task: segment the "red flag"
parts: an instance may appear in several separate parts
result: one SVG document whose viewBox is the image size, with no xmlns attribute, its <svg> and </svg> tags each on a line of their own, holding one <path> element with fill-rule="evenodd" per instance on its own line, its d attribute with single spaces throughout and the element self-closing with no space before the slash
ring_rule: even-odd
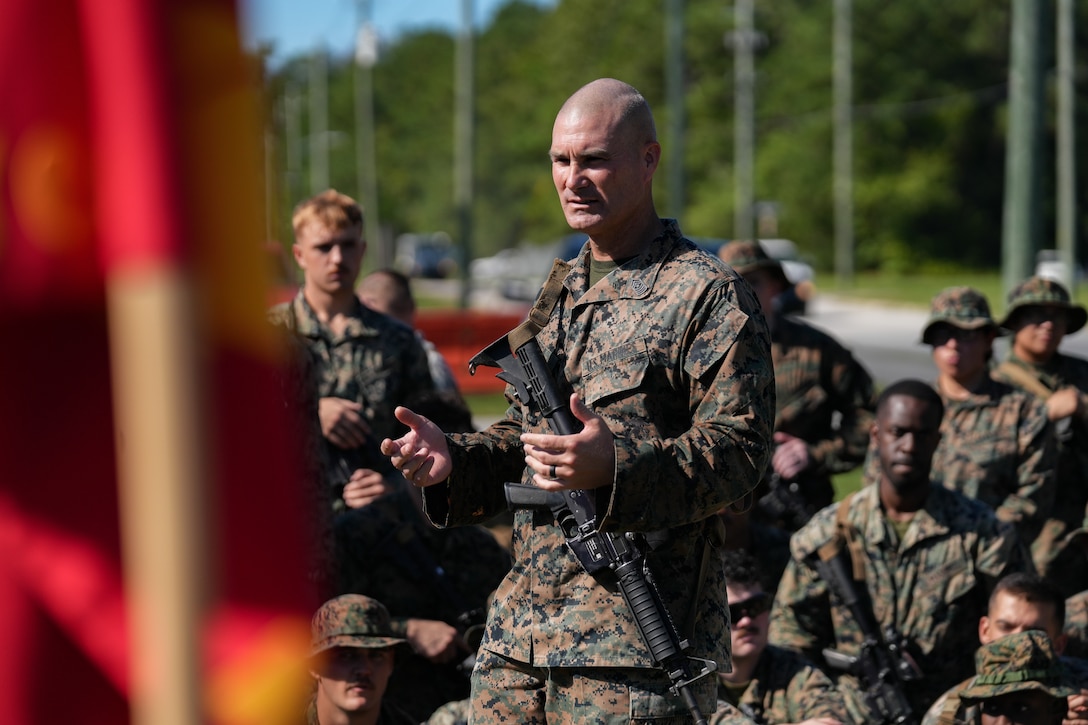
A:
<svg viewBox="0 0 1088 725">
<path fill-rule="evenodd" d="M 239 47 L 235 10 L 230 0 L 11 0 L 0 9 L 0 263 L 0 408 L 0 668 L 0 697 L 5 703 L 5 721 L 15 725 L 69 721 L 166 725 L 170 722 L 264 723 L 295 720 L 308 613 L 316 604 L 304 582 L 302 496 L 279 376 L 283 361 L 263 314 L 265 265 L 261 235 L 260 130 L 249 69 Z"/>
</svg>

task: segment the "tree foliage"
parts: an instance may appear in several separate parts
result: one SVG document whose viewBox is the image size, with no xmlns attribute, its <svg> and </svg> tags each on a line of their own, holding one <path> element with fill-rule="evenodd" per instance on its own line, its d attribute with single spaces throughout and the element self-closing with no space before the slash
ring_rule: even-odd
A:
<svg viewBox="0 0 1088 725">
<path fill-rule="evenodd" d="M 906 270 L 947 266 L 996 267 L 1000 255 L 1010 18 L 1009 5 L 981 0 L 890 2 L 883 0 L 853 0 L 855 231 L 858 267 Z M 567 232 L 553 189 L 546 156 L 555 112 L 571 91 L 599 76 L 617 77 L 638 86 L 654 108 L 661 133 L 671 112 L 665 101 L 665 0 L 560 0 L 553 8 L 512 0 L 475 37 L 474 251 L 481 256 L 527 241 L 543 243 Z M 792 238 L 822 268 L 832 262 L 832 4 L 815 0 L 767 0 L 757 3 L 756 27 L 767 39 L 757 58 L 756 198 L 777 202 L 779 235 Z M 379 216 L 389 234 L 456 229 L 453 191 L 455 38 L 438 30 L 404 35 L 385 48 L 374 70 Z M 690 236 L 727 237 L 733 227 L 733 58 L 723 39 L 734 25 L 729 6 L 717 0 L 685 0 L 684 159 L 673 158 L 663 132 L 663 165 L 683 163 L 686 193 L 680 224 Z M 297 58 L 267 76 L 277 196 L 277 234 L 289 236 L 288 211 L 297 199 L 310 193 L 306 144 L 289 136 L 307 137 L 306 91 L 308 58 Z M 347 193 L 357 194 L 354 141 L 354 68 L 350 58 L 333 58 L 329 65 L 329 115 L 333 141 L 329 179 Z M 1078 37 L 1078 102 L 1083 107 L 1088 44 Z M 1088 5 L 1078 4 L 1078 27 L 1088 27 Z M 660 175 L 655 195 L 664 209 L 667 191 Z M 1046 179 L 1043 196 L 1052 211 L 1053 183 Z"/>
</svg>

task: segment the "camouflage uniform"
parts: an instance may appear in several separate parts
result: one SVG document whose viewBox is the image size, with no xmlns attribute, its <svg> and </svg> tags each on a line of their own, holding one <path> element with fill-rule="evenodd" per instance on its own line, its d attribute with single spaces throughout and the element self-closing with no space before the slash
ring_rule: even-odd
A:
<svg viewBox="0 0 1088 725">
<path fill-rule="evenodd" d="M 1088 589 L 1066 599 L 1066 611 L 1064 633 L 1068 638 L 1064 652 L 1068 657 L 1088 658 Z"/>
<path fill-rule="evenodd" d="M 934 455 L 932 471 L 933 480 L 983 502 L 993 508 L 1000 520 L 1017 523 L 1022 540 L 1030 544 L 1051 512 L 1055 494 L 1054 468 L 1057 461 L 1057 448 L 1044 406 L 1037 399 L 987 377 L 965 400 L 952 400 L 937 386 L 945 406 L 940 445 Z M 940 324 L 947 324 L 964 330 L 993 329 L 1003 333 L 991 317 L 988 303 L 981 293 L 969 287 L 951 287 L 934 297 L 922 338 L 923 344 L 934 344 L 931 335 Z"/>
<path fill-rule="evenodd" d="M 310 657 L 314 658 L 327 650 L 338 647 L 381 648 L 402 646 L 407 641 L 392 631 L 390 615 L 381 602 L 365 596 L 349 594 L 337 597 L 324 603 L 313 616 L 311 623 L 311 642 Z M 380 706 L 380 713 L 376 725 L 416 725 L 418 721 L 383 696 Z M 307 725 L 320 725 L 317 709 L 317 695 L 315 691 L 308 704 L 305 717 Z"/>
<path fill-rule="evenodd" d="M 798 653 L 768 645 L 761 654 L 748 686 L 738 700 L 734 700 L 732 693 L 723 685 L 718 690 L 719 708 L 708 721 L 713 725 L 736 725 L 751 719 L 744 713 L 750 713 L 755 721 L 771 724 L 778 723 L 798 723 L 810 718 L 832 718 L 843 722 L 847 721 L 844 703 L 840 694 L 826 675 Z"/>
<path fill-rule="evenodd" d="M 1055 477 L 1057 490 L 1052 517 L 1044 524 L 1042 532 L 1033 547 L 1033 554 L 1041 574 L 1050 576 L 1067 596 L 1088 587 L 1088 561 L 1081 543 L 1075 540 L 1088 523 L 1088 391 L 1088 360 L 1056 353 L 1044 364 L 1033 364 L 1020 359 L 1011 348 L 1005 362 L 994 371 L 994 378 L 1040 397 L 1044 402 L 1051 393 L 1067 387 L 1074 387 L 1082 398 L 1085 414 L 1055 421 L 1053 425 L 1057 440 L 1058 454 Z M 1058 283 L 1041 277 L 1031 277 L 1009 293 L 1008 311 L 1002 325 L 1013 329 L 1019 312 L 1029 307 L 1046 305 L 1065 310 L 1068 335 L 1084 326 L 1086 314 L 1084 308 L 1071 302 L 1068 292 Z"/>
<path fill-rule="evenodd" d="M 828 334 L 798 319 L 765 311 L 769 314 L 776 393 L 775 429 L 806 441 L 813 466 L 800 475 L 799 482 L 813 511 L 825 506 L 833 500 L 831 476 L 854 469 L 865 460 L 875 403 L 875 396 L 871 376 L 846 348 Z M 741 274 L 762 268 L 781 274 L 783 281 L 788 284 L 779 262 L 770 258 L 755 242 L 733 242 L 722 248 L 721 257 Z"/>
<path fill-rule="evenodd" d="M 1044 406 L 1031 396 L 989 378 L 965 400 L 953 400 L 942 394 L 945 410 L 941 426 L 941 440 L 933 459 L 932 477 L 934 481 L 985 503 L 993 509 L 1000 520 L 1016 523 L 1025 542 L 1034 541 L 1044 521 L 1052 512 L 1056 485 L 1054 475 L 1057 451 Z"/>
<path fill-rule="evenodd" d="M 864 550 L 865 591 L 858 591 L 863 606 L 870 606 L 882 631 L 889 625 L 908 640 L 908 650 L 922 669 L 925 677 L 907 684 L 906 694 L 915 712 L 921 713 L 940 693 L 972 672 L 971 655 L 978 646 L 977 622 L 986 613 L 989 594 L 999 578 L 1014 571 L 1032 571 L 1031 561 L 1013 526 L 999 522 L 984 505 L 936 485 L 932 485 L 924 507 L 915 514 L 901 543 L 881 511 L 878 485 L 867 485 L 846 500 L 848 524 L 856 530 Z M 839 502 L 821 511 L 791 539 L 792 556 L 777 593 L 770 623 L 770 640 L 775 644 L 800 651 L 816 663 L 823 663 L 822 650 L 831 646 L 848 655 L 857 654 L 862 638 L 857 622 L 841 602 L 830 598 L 827 584 L 816 573 L 817 550 L 834 536 Z M 856 677 L 827 671 L 837 679 L 850 708 L 864 718 Z"/>
<path fill-rule="evenodd" d="M 1082 667 L 1056 655 L 1051 642 L 1045 633 L 1037 630 L 1029 630 L 1001 638 L 980 648 L 975 656 L 977 674 L 965 680 L 940 697 L 925 714 L 921 725 L 958 725 L 979 722 L 979 701 L 1021 690 L 1032 689 L 1044 690 L 1056 698 L 1064 698 L 1075 693 L 1084 682 Z"/>
<path fill-rule="evenodd" d="M 412 329 L 386 316 L 371 310 L 357 300 L 344 335 L 334 338 L 331 332 L 317 317 L 301 290 L 292 301 L 275 306 L 269 313 L 272 322 L 293 331 L 308 345 L 314 360 L 318 397 L 338 397 L 354 401 L 363 405 L 363 415 L 372 432 L 373 444 L 349 453 L 325 440 L 320 456 L 325 462 L 326 478 L 332 486 L 342 485 L 351 472 L 340 469 L 340 461 L 345 461 L 350 469 L 366 466 L 379 470 L 388 467 L 388 461 L 377 452 L 377 446 L 383 438 L 399 436 L 401 427 L 392 414 L 397 405 L 411 406 L 415 400 L 434 391 L 434 385 L 430 376 L 426 354 Z M 340 499 L 336 510 L 344 510 Z"/>
<path fill-rule="evenodd" d="M 345 516 L 350 525 L 337 526 L 341 549 L 348 559 L 341 564 L 341 590 L 372 596 L 385 604 L 392 615 L 391 631 L 405 637 L 408 618 L 443 621 L 464 631 L 469 627 L 479 628 L 483 622 L 487 599 L 510 569 L 510 555 L 484 527 L 472 526 L 438 530 L 425 521 L 406 489 L 385 496 Z M 401 703 L 419 721 L 425 720 L 440 705 L 469 696 L 468 668 L 457 662 L 438 664 L 412 652 L 405 652 L 388 684 L 388 695 Z"/>
<path fill-rule="evenodd" d="M 537 340 L 562 386 L 576 390 L 615 435 L 615 479 L 595 492 L 601 530 L 669 533 L 647 559 L 665 604 L 683 635 L 690 633 L 693 654 L 729 666 L 728 616 L 723 571 L 713 543 L 722 536 L 717 511 L 752 490 L 769 457 L 774 396 L 768 333 L 750 288 L 722 263 L 683 238 L 674 220 L 665 220 L 665 229 L 645 250 L 589 289 L 588 244 L 565 274 L 563 295 Z M 515 515 L 512 545 L 515 564 L 498 591 L 489 612 L 481 653 L 543 669 L 548 683 L 558 683 L 563 674 L 549 668 L 594 668 L 595 688 L 628 667 L 619 684 L 653 663 L 630 611 L 614 585 L 604 586 L 582 570 L 549 512 L 519 511 Z M 532 482 L 519 438 L 522 431 L 551 432 L 544 418 L 514 403 L 505 418 L 479 434 L 448 435 L 454 470 L 446 483 L 425 488 L 426 511 L 434 523 L 445 526 L 485 521 L 505 507 L 503 481 Z M 678 698 L 653 694 L 631 706 L 686 719 L 688 713 Z M 713 709 L 713 678 L 704 678 L 694 686 L 705 713 Z M 655 670 L 645 672 L 659 694 L 667 690 L 667 677 Z M 705 560 L 707 573 L 700 583 L 700 566 Z"/>
</svg>

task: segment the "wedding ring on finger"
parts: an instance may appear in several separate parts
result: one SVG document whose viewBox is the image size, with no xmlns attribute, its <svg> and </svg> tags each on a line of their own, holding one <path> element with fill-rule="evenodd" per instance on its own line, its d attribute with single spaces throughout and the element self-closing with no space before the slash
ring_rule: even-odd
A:
<svg viewBox="0 0 1088 725">
<path fill-rule="evenodd" d="M 555 463 L 550 466 L 550 473 L 549 477 L 554 480 L 557 478 L 557 475 Z"/>
</svg>

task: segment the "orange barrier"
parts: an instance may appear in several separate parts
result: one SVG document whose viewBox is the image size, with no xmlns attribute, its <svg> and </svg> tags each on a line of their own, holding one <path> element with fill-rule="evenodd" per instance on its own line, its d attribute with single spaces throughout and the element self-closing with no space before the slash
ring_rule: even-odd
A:
<svg viewBox="0 0 1088 725">
<path fill-rule="evenodd" d="M 417 313 L 416 326 L 426 339 L 433 342 L 446 359 L 462 392 L 466 394 L 500 392 L 504 391 L 505 383 L 494 376 L 499 370 L 492 368 L 480 368 L 474 377 L 469 374 L 468 363 L 472 356 L 525 320 L 525 314 L 501 313 L 490 313 L 478 311 L 442 310 L 422 310 Z"/>
</svg>

